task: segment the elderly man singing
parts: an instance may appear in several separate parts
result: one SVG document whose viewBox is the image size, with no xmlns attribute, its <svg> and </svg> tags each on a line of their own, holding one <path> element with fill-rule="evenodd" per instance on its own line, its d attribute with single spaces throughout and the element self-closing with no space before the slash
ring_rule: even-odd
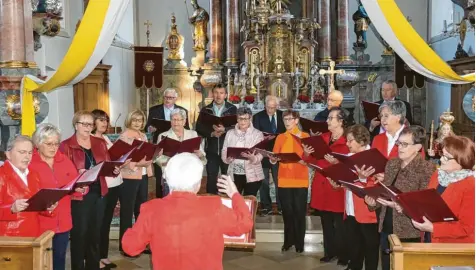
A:
<svg viewBox="0 0 476 270">
<path fill-rule="evenodd" d="M 219 196 L 197 196 L 200 186 L 204 166 L 202 162 L 195 154 L 187 153 L 180 153 L 169 160 L 164 172 L 171 194 L 162 199 L 155 199 L 143 204 L 139 218 L 136 224 L 124 234 L 122 241 L 123 250 L 130 255 L 139 255 L 149 244 L 152 251 L 152 257 L 153 269 L 185 269 L 222 269 L 222 258 L 224 246 L 223 234 L 234 236 L 238 236 L 251 230 L 253 225 L 253 221 L 247 205 L 229 176 L 220 176 L 217 184 L 218 190 L 232 198 L 232 209 L 223 205 Z"/>
</svg>

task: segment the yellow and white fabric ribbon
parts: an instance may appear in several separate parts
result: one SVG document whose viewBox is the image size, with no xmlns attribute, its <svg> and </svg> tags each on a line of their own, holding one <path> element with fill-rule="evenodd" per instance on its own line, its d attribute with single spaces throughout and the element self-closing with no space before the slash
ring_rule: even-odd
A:
<svg viewBox="0 0 476 270">
<path fill-rule="evenodd" d="M 79 27 L 65 56 L 55 74 L 45 81 L 40 80 L 33 76 L 26 76 L 22 79 L 21 92 L 22 116 L 22 123 L 21 134 L 31 136 L 35 129 L 35 119 L 33 103 L 33 92 L 49 92 L 59 87 L 74 84 L 80 81 L 86 77 L 91 73 L 107 52 L 114 38 L 130 0 L 90 0 Z"/>
<path fill-rule="evenodd" d="M 437 55 L 412 27 L 400 10 L 394 0 L 361 0 L 362 3 L 375 28 L 384 39 L 400 57 L 404 60 L 407 65 L 415 71 L 427 77 L 440 82 L 455 84 L 459 84 L 474 83 L 475 77 L 474 73 L 461 76 L 455 73 L 448 64 Z"/>
</svg>

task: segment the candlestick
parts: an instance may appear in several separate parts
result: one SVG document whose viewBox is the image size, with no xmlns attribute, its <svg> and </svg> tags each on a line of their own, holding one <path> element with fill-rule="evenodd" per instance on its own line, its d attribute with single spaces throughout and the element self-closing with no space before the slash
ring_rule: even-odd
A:
<svg viewBox="0 0 476 270">
<path fill-rule="evenodd" d="M 434 121 L 433 119 L 431 125 L 430 138 L 429 149 L 432 149 L 433 148 L 433 144 L 434 130 Z"/>
<path fill-rule="evenodd" d="M 443 32 L 446 33 L 447 31 L 447 26 L 448 28 L 447 23 L 447 21 L 445 20 L 443 21 L 444 25 L 443 28 Z"/>
</svg>

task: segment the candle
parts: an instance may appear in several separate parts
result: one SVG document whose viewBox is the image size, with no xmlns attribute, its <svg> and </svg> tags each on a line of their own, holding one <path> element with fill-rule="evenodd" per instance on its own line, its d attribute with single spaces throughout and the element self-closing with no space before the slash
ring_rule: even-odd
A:
<svg viewBox="0 0 476 270">
<path fill-rule="evenodd" d="M 445 19 L 443 22 L 444 25 L 443 30 L 444 33 L 448 32 L 447 31 L 447 22 Z"/>
</svg>

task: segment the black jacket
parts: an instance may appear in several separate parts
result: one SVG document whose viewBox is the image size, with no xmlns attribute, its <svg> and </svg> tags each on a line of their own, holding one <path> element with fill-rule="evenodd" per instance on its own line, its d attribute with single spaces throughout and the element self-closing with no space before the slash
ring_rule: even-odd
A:
<svg viewBox="0 0 476 270">
<path fill-rule="evenodd" d="M 411 126 L 413 123 L 411 106 L 407 101 L 401 100 L 396 98 L 395 100 L 397 100 L 401 101 L 405 104 L 406 110 L 406 118 L 410 124 Z M 371 133 L 370 131 L 371 139 L 371 140 L 380 133 L 380 126 L 377 126 Z M 364 125 L 368 128 L 366 129 L 370 129 L 370 121 L 366 121 Z M 384 101 L 383 99 L 382 99 L 374 103 L 377 103 L 381 105 Z"/>
<path fill-rule="evenodd" d="M 271 120 L 270 122 L 269 116 L 265 110 L 253 115 L 253 127 L 263 132 L 272 133 Z M 278 110 L 276 112 L 277 134 L 285 133 L 286 129 L 284 125 L 282 111 Z M 262 166 L 265 168 L 270 168 L 271 166 L 268 158 L 262 158 Z M 273 150 L 275 139 L 269 143 L 267 151 L 271 151 Z"/>
<path fill-rule="evenodd" d="M 146 132 L 148 128 L 151 125 L 152 119 L 156 118 L 157 119 L 165 119 L 164 105 L 163 104 L 159 104 L 154 106 L 149 109 L 149 115 L 145 128 Z M 185 126 L 186 129 L 190 129 L 189 126 L 188 115 L 188 111 L 184 108 L 180 106 L 176 105 L 174 105 L 174 109 L 183 109 L 186 113 L 187 116 Z M 154 144 L 157 140 L 158 136 L 158 132 L 154 132 L 153 137 Z"/>
<path fill-rule="evenodd" d="M 213 153 L 221 155 L 221 152 L 225 138 L 226 131 L 222 136 L 218 138 L 210 136 L 214 130 L 201 122 L 201 116 L 199 115 L 196 126 L 196 130 L 198 134 L 202 137 L 206 139 L 205 152 L 209 153 Z M 232 115 L 237 115 L 237 110 L 236 106 L 226 101 L 224 105 L 225 106 L 222 112 L 221 116 Z M 200 113 L 204 112 L 210 114 L 215 115 L 213 108 L 213 102 L 208 105 L 202 108 Z M 228 130 L 234 128 L 234 126 L 225 129 Z"/>
</svg>

